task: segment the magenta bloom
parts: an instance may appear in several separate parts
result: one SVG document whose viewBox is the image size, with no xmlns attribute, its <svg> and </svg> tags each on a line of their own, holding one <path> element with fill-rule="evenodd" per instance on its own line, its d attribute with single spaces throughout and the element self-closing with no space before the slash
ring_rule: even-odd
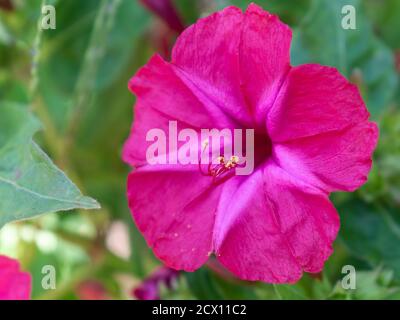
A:
<svg viewBox="0 0 400 320">
<path fill-rule="evenodd" d="M 200 20 L 183 32 L 175 45 L 170 63 L 156 55 L 130 80 L 129 87 L 136 95 L 135 119 L 130 138 L 126 142 L 123 154 L 124 161 L 137 168 L 128 177 L 128 191 L 129 205 L 137 225 L 158 258 L 171 268 L 188 271 L 197 270 L 213 252 L 220 263 L 241 279 L 280 283 L 295 283 L 305 272 L 316 273 L 321 271 L 325 262 L 332 252 L 332 244 L 339 230 L 339 217 L 329 198 L 330 193 L 336 191 L 353 191 L 365 183 L 372 164 L 371 156 L 377 142 L 379 128 L 368 120 L 369 114 L 356 86 L 350 83 L 334 68 L 313 64 L 291 67 L 289 55 L 292 31 L 275 16 L 252 4 L 245 13 L 233 6 Z M 146 151 L 151 142 L 146 142 L 146 133 L 154 127 L 168 131 L 168 121 L 177 121 L 178 127 L 191 128 L 198 131 L 202 128 L 255 129 L 255 167 L 252 174 L 245 176 L 230 174 L 216 181 L 212 175 L 204 175 L 196 164 L 149 165 L 146 160 Z"/>
<path fill-rule="evenodd" d="M 178 33 L 182 32 L 184 28 L 183 24 L 171 0 L 140 0 L 144 6 L 161 18 L 170 28 Z"/>
<path fill-rule="evenodd" d="M 19 263 L 16 260 L 0 255 L 0 300 L 26 300 L 30 299 L 31 285 L 31 277 L 29 273 L 23 272 L 20 269 Z"/>
<path fill-rule="evenodd" d="M 134 289 L 132 293 L 134 297 L 140 300 L 160 300 L 160 286 L 163 285 L 168 289 L 172 289 L 174 281 L 178 278 L 179 273 L 176 271 L 166 267 L 160 267 L 150 276 L 138 287 Z"/>
</svg>

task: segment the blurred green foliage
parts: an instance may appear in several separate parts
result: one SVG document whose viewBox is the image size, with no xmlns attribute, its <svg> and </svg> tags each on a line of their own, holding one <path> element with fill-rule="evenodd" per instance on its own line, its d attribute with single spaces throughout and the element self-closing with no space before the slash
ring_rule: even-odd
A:
<svg viewBox="0 0 400 320">
<path fill-rule="evenodd" d="M 127 90 L 127 81 L 153 53 L 160 50 L 160 41 L 167 39 L 172 46 L 175 36 L 165 38 L 165 27 L 160 20 L 134 0 L 48 0 L 15 0 L 13 11 L 0 11 L 0 180 L 3 166 L 8 163 L 1 150 L 8 133 L 24 126 L 24 121 L 41 121 L 43 129 L 34 139 L 81 190 L 99 201 L 102 209 L 92 212 L 77 210 L 67 213 L 47 215 L 28 221 L 9 224 L 0 231 L 0 252 L 20 258 L 25 268 L 32 272 L 34 281 L 33 296 L 38 299 L 81 299 L 80 285 L 88 280 L 100 283 L 109 297 L 117 299 L 131 298 L 130 291 L 148 276 L 159 264 L 136 229 L 130 215 L 125 198 L 125 183 L 129 169 L 120 159 L 121 148 L 131 126 L 133 97 Z M 242 282 L 208 265 L 193 273 L 182 274 L 172 290 L 161 288 L 163 298 L 186 299 L 400 299 L 400 116 L 399 71 L 395 69 L 394 54 L 400 47 L 400 2 L 396 0 L 255 0 L 265 9 L 277 14 L 293 28 L 292 63 L 297 64 L 314 62 L 337 67 L 345 76 L 358 85 L 373 117 L 380 127 L 380 140 L 369 181 L 362 189 L 352 194 L 334 194 L 332 198 L 341 214 L 342 226 L 334 252 L 320 275 L 305 275 L 296 285 L 276 285 Z M 252 0 L 174 0 L 176 7 L 186 25 L 205 15 L 229 5 L 236 5 L 245 8 Z M 129 255 L 121 255 L 110 243 L 115 222 L 121 223 L 127 228 Z M 57 15 L 57 30 L 38 30 L 42 4 L 55 4 Z M 28 140 L 20 141 L 20 149 L 33 153 L 49 166 L 54 166 L 31 140 L 37 125 L 21 133 Z M 345 4 L 353 4 L 357 11 L 357 30 L 341 29 L 341 7 Z M 41 283 L 43 265 L 54 265 L 57 271 L 57 290 L 43 290 Z M 347 264 L 354 265 L 357 271 L 357 290 L 344 290 L 340 284 L 343 277 L 342 267 Z M 25 113 L 13 122 L 13 112 Z M 78 188 L 67 182 L 68 186 L 76 193 Z M 0 225 L 4 207 L 0 203 Z M 61 208 L 49 207 L 45 212 Z"/>
</svg>

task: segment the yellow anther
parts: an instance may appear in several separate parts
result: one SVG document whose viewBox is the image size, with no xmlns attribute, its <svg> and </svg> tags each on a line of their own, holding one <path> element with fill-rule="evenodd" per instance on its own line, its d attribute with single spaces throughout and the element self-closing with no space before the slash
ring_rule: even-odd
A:
<svg viewBox="0 0 400 320">
<path fill-rule="evenodd" d="M 235 168 L 239 161 L 239 158 L 236 156 L 232 156 L 229 161 L 225 164 L 225 168 L 230 169 Z"/>
<path fill-rule="evenodd" d="M 237 164 L 239 161 L 239 157 L 234 155 L 233 155 L 230 160 L 232 163 Z"/>
<path fill-rule="evenodd" d="M 220 164 L 224 164 L 225 160 L 223 156 L 219 156 L 217 159 L 217 162 Z"/>
</svg>

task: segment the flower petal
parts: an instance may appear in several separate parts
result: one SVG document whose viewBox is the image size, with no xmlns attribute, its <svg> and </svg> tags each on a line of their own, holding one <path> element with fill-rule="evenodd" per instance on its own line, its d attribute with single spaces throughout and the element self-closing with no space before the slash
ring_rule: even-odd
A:
<svg viewBox="0 0 400 320">
<path fill-rule="evenodd" d="M 265 122 L 265 118 L 268 112 L 273 105 L 279 90 L 282 85 L 285 78 L 290 69 L 290 46 L 292 37 L 292 33 L 289 27 L 280 21 L 278 17 L 267 12 L 255 4 L 251 4 L 246 11 L 241 34 L 240 53 L 240 62 L 241 88 L 244 93 L 246 101 L 250 106 L 257 126 L 262 126 Z"/>
<path fill-rule="evenodd" d="M 320 188 L 328 192 L 337 191 L 354 191 L 367 181 L 367 177 L 372 165 L 372 153 L 376 146 L 378 137 L 378 129 L 375 123 L 365 122 L 356 126 L 347 128 L 340 131 L 335 131 L 274 145 L 274 152 L 276 160 L 282 168 L 290 172 L 295 176 L 304 181 Z"/>
<path fill-rule="evenodd" d="M 213 101 L 217 106 L 236 121 L 242 123 L 251 123 L 251 117 L 249 113 L 245 111 L 243 98 L 240 92 L 238 56 L 240 38 L 238 35 L 242 27 L 243 19 L 243 15 L 240 9 L 235 7 L 229 7 L 204 18 L 199 20 L 193 25 L 187 28 L 178 38 L 172 52 L 172 63 L 180 68 L 185 75 Z"/>
<path fill-rule="evenodd" d="M 339 219 L 335 209 L 326 195 L 318 190 L 295 179 L 272 162 L 260 167 L 250 177 L 237 177 L 227 182 L 223 191 L 217 215 L 214 240 L 218 260 L 228 269 L 239 277 L 246 280 L 260 280 L 272 283 L 294 283 L 301 277 L 303 271 L 315 273 L 321 271 L 324 263 L 332 251 L 332 244 L 337 234 L 339 227 Z"/>
<path fill-rule="evenodd" d="M 207 261 L 209 254 L 212 250 L 212 234 L 215 213 L 220 193 L 220 187 L 212 186 L 212 178 L 208 178 L 201 175 L 198 170 L 193 167 L 193 171 L 184 172 L 173 166 L 162 165 L 163 171 L 159 171 L 152 166 L 145 166 L 130 174 L 128 181 L 128 192 L 129 206 L 139 229 L 144 235 L 148 244 L 153 250 L 158 258 L 171 268 L 188 271 L 192 271 L 198 268 Z"/>
<path fill-rule="evenodd" d="M 287 26 L 280 22 L 277 16 L 273 16 L 252 3 L 244 15 L 238 8 L 229 7 L 206 18 L 200 20 L 194 25 L 190 27 L 179 37 L 173 51 L 172 63 L 177 65 L 197 86 L 227 114 L 237 122 L 245 126 L 264 123 L 266 111 L 272 104 L 285 75 L 289 68 L 289 52 L 291 37 L 291 31 Z"/>
<path fill-rule="evenodd" d="M 4 256 L 0 256 L 0 300 L 26 300 L 30 299 L 31 289 L 31 277 L 29 273 L 24 272 L 20 271 L 19 263 L 15 260 Z"/>
<path fill-rule="evenodd" d="M 314 64 L 309 64 L 296 67 L 291 69 L 271 111 L 268 116 L 267 121 L 267 130 L 273 142 L 282 142 L 310 136 L 332 131 L 342 130 L 349 126 L 353 126 L 368 119 L 369 114 L 356 86 L 350 83 L 334 68 L 322 66 Z"/>
<path fill-rule="evenodd" d="M 222 127 L 231 128 L 231 123 L 218 108 L 212 108 L 212 104 L 207 101 L 202 101 L 203 96 L 197 97 L 186 84 L 177 76 L 176 71 L 172 65 L 166 62 L 159 56 L 156 55 L 150 59 L 146 66 L 140 69 L 136 75 L 130 80 L 129 87 L 137 96 L 138 100 L 135 107 L 135 120 L 131 132 L 131 134 L 124 147 L 123 156 L 124 161 L 132 165 L 139 166 L 146 163 L 146 151 L 151 142 L 146 142 L 146 136 L 149 130 L 157 128 L 162 129 L 166 134 L 168 139 L 168 127 L 169 121 L 178 121 L 178 127 L 196 129 L 212 127 L 217 128 Z"/>
<path fill-rule="evenodd" d="M 327 192 L 343 190 L 348 191 L 353 191 L 365 183 L 372 164 L 371 157 L 376 145 L 378 136 L 378 129 L 374 123 L 368 122 L 369 114 L 356 86 L 350 83 L 334 68 L 311 64 L 297 67 L 291 70 L 271 112 L 267 119 L 267 126 L 269 134 L 273 142 L 273 150 L 275 161 L 283 168 L 298 178 Z"/>
</svg>

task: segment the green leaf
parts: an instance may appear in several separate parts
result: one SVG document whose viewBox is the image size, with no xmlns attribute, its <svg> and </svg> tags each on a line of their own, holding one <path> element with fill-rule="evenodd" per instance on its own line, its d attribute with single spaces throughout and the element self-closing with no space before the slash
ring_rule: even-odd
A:
<svg viewBox="0 0 400 320">
<path fill-rule="evenodd" d="M 400 45 L 400 1 L 396 0 L 387 0 L 383 1 L 377 0 L 365 0 L 364 2 L 368 15 L 374 22 L 374 26 L 378 29 L 380 34 L 387 44 L 391 46 L 394 49 L 399 49 Z"/>
<path fill-rule="evenodd" d="M 340 205 L 338 210 L 342 215 L 342 225 L 340 233 L 340 238 L 349 250 L 354 256 L 367 261 L 369 265 L 377 267 L 382 265 L 384 267 L 393 270 L 395 279 L 400 280 L 400 248 L 399 244 L 400 238 L 400 217 L 395 209 L 384 208 L 371 204 L 367 204 L 361 201 L 354 199 L 353 201 Z"/>
<path fill-rule="evenodd" d="M 78 5 L 72 1 L 61 1 L 56 5 L 57 15 L 57 29 L 44 32 L 39 55 L 38 73 L 39 77 L 39 92 L 53 121 L 61 133 L 68 129 L 68 123 L 67 119 L 75 121 L 71 113 L 79 113 L 78 123 L 85 121 L 85 114 L 91 107 L 97 94 L 113 85 L 126 70 L 129 66 L 130 61 L 135 54 L 138 42 L 149 22 L 149 15 L 137 1 L 125 0 L 86 0 Z M 124 80 L 123 89 L 125 91 L 129 78 Z M 133 68 L 130 75 L 134 74 Z"/>
<path fill-rule="evenodd" d="M 373 33 L 371 24 L 365 16 L 360 0 L 314 0 L 311 10 L 294 33 L 292 48 L 292 64 L 297 65 L 307 63 L 316 63 L 336 67 L 344 75 L 358 85 L 370 111 L 376 118 L 392 99 L 396 90 L 397 80 L 395 69 L 393 53 Z M 342 29 L 342 20 L 344 16 L 341 11 L 344 5 L 353 5 L 356 10 L 356 30 Z"/>
<path fill-rule="evenodd" d="M 257 291 L 261 291 L 255 283 L 240 281 L 239 279 L 235 278 L 227 272 L 225 275 L 221 275 L 205 267 L 204 267 L 192 273 L 185 273 L 185 275 L 189 289 L 197 299 L 215 299 L 238 300 L 258 299 Z"/>
<path fill-rule="evenodd" d="M 281 284 L 279 285 L 273 285 L 276 295 L 279 300 L 306 300 L 307 298 L 306 294 L 302 289 L 301 287 L 296 285 Z"/>
<path fill-rule="evenodd" d="M 347 290 L 342 287 L 341 280 L 337 284 L 330 299 L 345 299 L 343 298 L 354 300 L 374 300 L 391 299 L 400 293 L 400 288 L 393 285 L 393 272 L 389 270 L 381 270 L 381 267 L 371 271 L 356 271 L 356 288 Z"/>
<path fill-rule="evenodd" d="M 84 197 L 75 185 L 67 178 L 65 174 L 56 167 L 49 158 L 32 139 L 33 135 L 40 129 L 40 122 L 29 113 L 25 107 L 9 103 L 1 103 L 0 109 L 0 227 L 8 222 L 30 218 L 41 214 L 63 210 L 69 210 L 78 208 L 85 209 L 95 209 L 100 207 L 96 201 L 88 197 Z"/>
<path fill-rule="evenodd" d="M 225 298 L 222 293 L 218 288 L 212 279 L 212 275 L 210 271 L 204 268 L 202 268 L 192 273 L 184 273 L 188 284 L 189 289 L 192 293 L 197 299 L 210 299 L 221 300 Z"/>
</svg>

